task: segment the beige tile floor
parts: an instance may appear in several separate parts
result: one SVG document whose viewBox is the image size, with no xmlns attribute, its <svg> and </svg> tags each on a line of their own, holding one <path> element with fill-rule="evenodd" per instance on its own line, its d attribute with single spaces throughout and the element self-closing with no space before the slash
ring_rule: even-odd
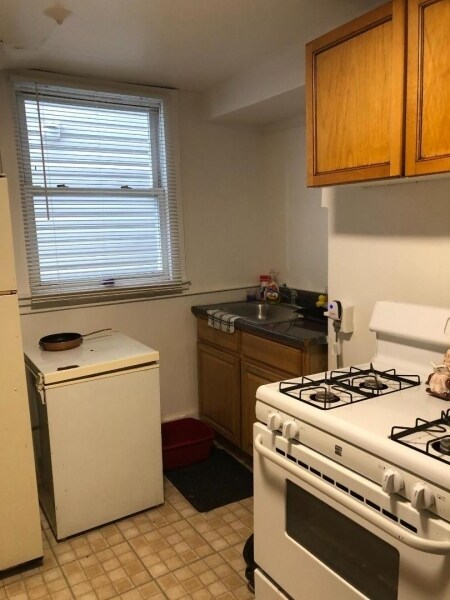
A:
<svg viewBox="0 0 450 600">
<path fill-rule="evenodd" d="M 78 599 L 88 600 L 120 598 L 127 600 L 139 600 L 143 599 L 242 600 L 253 598 L 245 583 L 242 548 L 252 530 L 253 516 L 253 502 L 251 498 L 222 507 L 207 513 L 197 513 L 171 483 L 165 480 L 165 505 L 156 508 L 57 543 L 43 515 L 42 520 L 44 548 L 44 558 L 41 566 L 0 579 L 0 599 L 29 600 L 48 599 L 55 600 Z"/>
</svg>

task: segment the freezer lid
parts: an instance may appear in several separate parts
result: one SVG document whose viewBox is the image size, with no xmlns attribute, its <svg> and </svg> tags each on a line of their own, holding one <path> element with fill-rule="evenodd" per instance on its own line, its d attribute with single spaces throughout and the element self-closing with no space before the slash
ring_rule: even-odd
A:
<svg viewBox="0 0 450 600">
<path fill-rule="evenodd" d="M 41 350 L 37 340 L 35 345 L 24 345 L 25 360 L 28 366 L 36 373 L 41 373 L 44 385 L 63 382 L 116 370 L 136 367 L 150 363 L 157 363 L 159 359 L 159 352 L 119 332 L 108 332 L 85 338 L 79 347 L 71 350 L 53 352 Z"/>
</svg>

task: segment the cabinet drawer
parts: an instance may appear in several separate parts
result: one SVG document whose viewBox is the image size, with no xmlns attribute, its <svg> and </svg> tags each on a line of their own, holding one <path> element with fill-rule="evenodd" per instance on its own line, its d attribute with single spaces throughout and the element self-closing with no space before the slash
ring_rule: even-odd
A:
<svg viewBox="0 0 450 600">
<path fill-rule="evenodd" d="M 198 339 L 223 349 L 238 353 L 240 352 L 241 342 L 241 332 L 237 330 L 232 334 L 220 331 L 208 325 L 207 320 L 198 318 L 197 321 L 197 329 Z"/>
<path fill-rule="evenodd" d="M 273 369 L 282 371 L 294 375 L 298 375 L 302 374 L 302 359 L 301 361 L 302 351 L 253 335 L 244 332 L 242 335 L 242 353 L 243 357 L 269 365 Z"/>
</svg>

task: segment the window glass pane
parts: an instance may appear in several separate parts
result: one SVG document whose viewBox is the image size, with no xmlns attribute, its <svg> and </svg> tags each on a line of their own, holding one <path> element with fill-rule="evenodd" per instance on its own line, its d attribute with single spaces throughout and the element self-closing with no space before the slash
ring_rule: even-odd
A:
<svg viewBox="0 0 450 600">
<path fill-rule="evenodd" d="M 151 188 L 155 186 L 152 162 L 157 157 L 152 155 L 151 123 L 152 111 L 148 109 L 121 107 L 101 107 L 93 103 L 84 105 L 78 101 L 75 105 L 63 100 L 50 100 L 40 97 L 38 110 L 37 100 L 25 99 L 25 109 L 31 166 L 32 185 L 37 186 L 44 186 L 43 160 L 44 155 L 46 173 L 46 183 L 49 188 L 63 185 L 79 188 L 119 188 L 124 185 L 134 188 Z"/>
<path fill-rule="evenodd" d="M 158 197 L 108 196 L 77 195 L 71 193 L 62 195 L 52 194 L 49 199 L 49 205 L 51 220 L 47 219 L 46 197 L 42 195 L 34 195 L 34 207 L 41 280 L 44 284 L 56 281 L 98 278 L 102 281 L 137 275 L 159 275 L 163 269 L 163 258 L 161 242 L 161 224 Z"/>
</svg>

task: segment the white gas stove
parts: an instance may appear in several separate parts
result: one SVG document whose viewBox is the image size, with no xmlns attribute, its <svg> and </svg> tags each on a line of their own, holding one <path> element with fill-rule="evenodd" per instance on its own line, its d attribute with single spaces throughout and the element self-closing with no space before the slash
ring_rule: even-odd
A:
<svg viewBox="0 0 450 600">
<path fill-rule="evenodd" d="M 435 561 L 444 560 L 448 572 L 433 598 L 450 597 L 450 428 L 450 403 L 429 394 L 427 380 L 433 370 L 431 363 L 441 363 L 444 353 L 450 346 L 450 309 L 381 301 L 376 303 L 369 328 L 376 333 L 376 353 L 371 363 L 262 386 L 257 391 L 255 435 L 255 520 L 256 559 L 258 564 L 258 546 L 262 564 L 266 561 L 258 543 L 258 525 L 265 510 L 258 496 L 270 484 L 265 473 L 270 462 L 278 468 L 280 482 L 285 477 L 314 495 L 314 508 L 322 501 L 373 533 L 379 542 L 383 540 L 397 549 L 399 559 L 396 571 L 393 558 L 386 569 L 395 568 L 389 584 L 377 582 L 376 574 L 367 573 L 360 585 L 352 579 L 353 567 L 335 567 L 333 559 L 324 558 L 308 545 L 311 540 L 305 542 L 286 531 L 299 543 L 348 583 L 342 586 L 342 598 L 396 598 L 430 598 L 431 586 L 422 592 L 407 579 L 400 565 L 412 560 L 416 569 L 425 564 L 433 553 Z M 261 569 L 294 598 L 304 598 L 294 593 L 293 582 L 281 581 L 283 575 L 272 575 L 270 566 Z M 311 587 L 309 598 L 321 598 L 320 594 L 331 592 L 323 584 L 327 577 L 319 569 L 316 587 Z M 438 562 L 431 562 L 424 579 L 430 578 Z M 309 572 L 314 573 L 313 565 L 305 559 Z"/>
</svg>

